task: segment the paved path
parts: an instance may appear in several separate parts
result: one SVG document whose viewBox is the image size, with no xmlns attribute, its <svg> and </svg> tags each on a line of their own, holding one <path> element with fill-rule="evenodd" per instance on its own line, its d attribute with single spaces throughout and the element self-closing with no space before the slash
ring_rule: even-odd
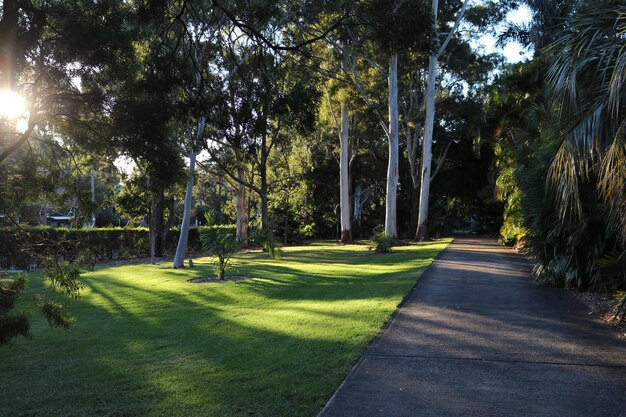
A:
<svg viewBox="0 0 626 417">
<path fill-rule="evenodd" d="M 320 414 L 324 417 L 409 416 L 439 417 L 454 416 L 477 417 L 487 416 L 570 417 L 626 417 L 626 343 L 618 339 L 609 328 L 591 318 L 582 304 L 564 290 L 535 287 L 530 276 L 530 266 L 522 257 L 490 240 L 478 238 L 459 238 L 445 250 L 423 276 L 400 310 L 360 360 Z"/>
</svg>

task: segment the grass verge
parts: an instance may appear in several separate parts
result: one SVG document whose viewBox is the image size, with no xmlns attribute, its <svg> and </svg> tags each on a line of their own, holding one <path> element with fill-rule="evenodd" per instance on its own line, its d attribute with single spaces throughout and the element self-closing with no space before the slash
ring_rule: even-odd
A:
<svg viewBox="0 0 626 417">
<path fill-rule="evenodd" d="M 18 340 L 0 350 L 0 416 L 314 416 L 320 409 L 426 268 L 450 240 L 399 246 L 394 253 L 382 255 L 371 253 L 365 245 L 285 247 L 282 259 L 276 262 L 258 251 L 236 256 L 234 274 L 252 276 L 251 280 L 214 284 L 190 284 L 187 279 L 213 274 L 207 259 L 196 260 L 194 269 L 174 270 L 164 266 L 140 265 L 104 267 L 83 275 L 86 287 L 80 300 L 72 302 L 71 310 L 78 320 L 69 331 L 49 329 L 43 319 L 33 313 L 33 340 Z M 29 291 L 31 295 L 43 286 L 41 274 L 31 274 Z M 17 310 L 33 309 L 27 293 Z"/>
</svg>

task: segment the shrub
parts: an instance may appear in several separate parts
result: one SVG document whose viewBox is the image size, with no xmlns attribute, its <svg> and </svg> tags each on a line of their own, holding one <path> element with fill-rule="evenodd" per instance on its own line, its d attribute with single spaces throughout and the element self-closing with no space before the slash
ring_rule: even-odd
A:
<svg viewBox="0 0 626 417">
<path fill-rule="evenodd" d="M 250 239 L 254 244 L 262 247 L 263 251 L 267 252 L 269 256 L 273 259 L 280 259 L 282 253 L 280 244 L 275 238 L 274 234 L 271 232 L 266 232 L 259 229 L 253 233 Z"/>
<path fill-rule="evenodd" d="M 20 335 L 27 338 L 31 338 L 29 318 L 28 314 L 23 312 L 19 313 L 10 313 L 26 286 L 26 279 L 22 274 L 15 277 L 9 277 L 8 274 L 0 274 L 0 346 L 8 343 L 14 338 Z"/>
<path fill-rule="evenodd" d="M 46 256 L 53 255 L 65 260 L 78 260 L 89 268 L 97 261 L 101 261 L 105 259 L 134 259 L 148 256 L 149 242 L 149 232 L 147 228 L 96 228 L 74 229 L 46 227 L 0 228 L 0 269 L 7 269 L 12 267 L 20 269 L 28 269 L 31 263 L 37 263 Z M 235 233 L 235 226 L 229 225 L 215 225 L 190 228 L 188 243 L 189 250 L 198 251 L 203 248 L 199 238 L 199 231 L 214 228 Z M 167 247 L 173 251 L 176 246 L 179 234 L 177 229 L 172 229 L 168 235 Z"/>
<path fill-rule="evenodd" d="M 217 271 L 217 278 L 223 281 L 226 269 L 231 265 L 232 257 L 242 248 L 242 242 L 236 238 L 234 233 L 227 228 L 213 227 L 208 226 L 200 230 L 200 239 L 203 249 L 215 258 L 215 262 Z"/>
<path fill-rule="evenodd" d="M 395 239 L 387 236 L 382 228 L 378 227 L 374 229 L 372 239 L 373 245 L 373 249 L 378 253 L 389 253 L 393 252 L 393 248 L 396 243 Z"/>
</svg>

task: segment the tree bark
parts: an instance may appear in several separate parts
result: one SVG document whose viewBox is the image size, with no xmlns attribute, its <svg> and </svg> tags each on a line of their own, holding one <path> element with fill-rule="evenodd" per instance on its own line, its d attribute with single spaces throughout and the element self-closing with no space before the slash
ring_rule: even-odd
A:
<svg viewBox="0 0 626 417">
<path fill-rule="evenodd" d="M 238 240 L 245 241 L 248 237 L 248 213 L 246 205 L 246 188 L 243 184 L 244 179 L 244 169 L 239 165 L 243 162 L 238 161 L 237 176 L 239 180 L 237 183 L 236 196 L 236 237 Z"/>
<path fill-rule="evenodd" d="M 415 239 L 421 241 L 428 239 L 428 220 L 429 194 L 431 178 L 432 148 L 432 142 L 434 127 L 435 105 L 435 87 L 436 77 L 437 59 L 436 55 L 431 55 L 429 62 L 429 66 L 428 81 L 425 100 L 426 112 L 422 152 L 421 186 L 419 206 L 418 224 Z M 435 4 L 436 0 L 432 2 Z"/>
<path fill-rule="evenodd" d="M 173 268 L 179 268 L 183 267 L 184 261 L 184 256 L 186 251 L 191 218 L 192 204 L 192 196 L 194 181 L 196 158 L 195 150 L 189 153 L 189 166 L 187 183 L 184 204 L 184 212 L 182 222 L 180 229 L 178 242 L 175 256 L 173 264 Z"/>
<path fill-rule="evenodd" d="M 431 176 L 432 150 L 432 143 L 434 128 L 435 104 L 435 89 L 436 83 L 437 61 L 458 29 L 470 0 L 464 0 L 461 8 L 457 14 L 454 25 L 447 35 L 443 43 L 436 52 L 432 53 L 429 60 L 428 78 L 425 99 L 426 115 L 425 119 L 422 155 L 421 184 L 419 216 L 418 225 L 416 231 L 415 240 L 422 241 L 428 239 L 428 219 L 430 183 L 434 175 Z M 432 0 L 433 28 L 433 33 L 437 38 L 438 32 L 437 27 L 438 5 L 438 0 Z M 443 161 L 441 160 L 438 169 Z"/>
<path fill-rule="evenodd" d="M 432 147 L 432 142 L 434 127 L 435 105 L 435 89 L 437 65 L 438 53 L 433 52 L 429 59 L 429 64 L 428 77 L 425 98 L 426 115 L 425 120 L 422 153 L 421 186 L 419 207 L 418 224 L 415 239 L 419 241 L 427 240 L 428 236 L 428 217 L 429 195 L 431 175 Z M 438 0 L 432 0 L 433 26 L 433 33 L 437 34 L 437 24 Z"/>
<path fill-rule="evenodd" d="M 261 219 L 262 229 L 265 233 L 269 233 L 270 229 L 268 209 L 268 193 L 267 170 L 267 164 L 269 153 L 267 142 L 267 134 L 263 132 L 261 147 L 261 158 L 259 166 L 259 171 L 261 186 L 260 184 L 261 212 Z"/>
<path fill-rule="evenodd" d="M 350 196 L 349 173 L 349 160 L 350 156 L 349 141 L 349 122 L 348 107 L 344 100 L 341 104 L 341 116 L 340 139 L 340 205 L 341 227 L 341 243 L 350 243 L 352 240 L 350 211 Z"/>
<path fill-rule="evenodd" d="M 386 202 L 385 235 L 396 239 L 397 235 L 396 213 L 397 193 L 397 185 L 399 176 L 398 169 L 399 154 L 398 133 L 398 87 L 397 72 L 398 54 L 393 52 L 390 59 L 388 83 L 389 82 L 389 157 L 387 176 L 386 193 Z"/>
<path fill-rule="evenodd" d="M 173 264 L 173 268 L 178 268 L 183 267 L 184 257 L 186 251 L 191 218 L 193 189 L 194 181 L 197 150 L 202 141 L 206 118 L 205 114 L 201 114 L 198 120 L 195 143 L 192 143 L 191 150 L 189 153 L 189 169 L 184 204 L 184 210 L 182 222 L 180 229 L 178 242 L 175 256 Z"/>
<path fill-rule="evenodd" d="M 156 263 L 156 258 L 161 258 L 163 255 L 162 241 L 163 223 L 163 215 L 164 211 L 163 204 L 164 194 L 163 190 L 152 190 L 151 193 L 150 227 L 149 234 L 149 242 L 151 263 Z"/>
<path fill-rule="evenodd" d="M 165 221 L 162 227 L 161 234 L 161 246 L 163 255 L 165 255 L 166 250 L 167 246 L 167 240 L 169 233 L 170 229 L 172 228 L 175 223 L 176 217 L 176 206 L 177 202 L 174 196 L 170 196 L 168 199 L 168 214 L 167 221 Z"/>
</svg>

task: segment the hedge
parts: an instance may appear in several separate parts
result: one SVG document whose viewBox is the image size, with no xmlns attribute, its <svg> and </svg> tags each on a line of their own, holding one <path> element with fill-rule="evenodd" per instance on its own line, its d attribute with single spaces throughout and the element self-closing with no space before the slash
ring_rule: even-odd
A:
<svg viewBox="0 0 626 417">
<path fill-rule="evenodd" d="M 76 258 L 81 252 L 89 251 L 98 262 L 107 259 L 135 259 L 149 256 L 149 232 L 147 228 L 92 228 L 76 229 L 45 227 L 23 227 L 18 230 L 14 228 L 0 228 L 0 269 L 6 269 L 11 268 L 28 269 L 31 264 L 36 263 L 36 258 L 46 255 L 53 255 L 68 259 Z M 190 228 L 188 240 L 188 251 L 201 251 L 201 244 L 199 238 L 199 230 L 210 228 L 205 226 Z M 168 234 L 165 251 L 172 254 L 175 252 L 179 234 L 179 228 L 171 228 Z M 211 227 L 231 229 L 234 233 L 235 225 L 217 225 Z"/>
</svg>

